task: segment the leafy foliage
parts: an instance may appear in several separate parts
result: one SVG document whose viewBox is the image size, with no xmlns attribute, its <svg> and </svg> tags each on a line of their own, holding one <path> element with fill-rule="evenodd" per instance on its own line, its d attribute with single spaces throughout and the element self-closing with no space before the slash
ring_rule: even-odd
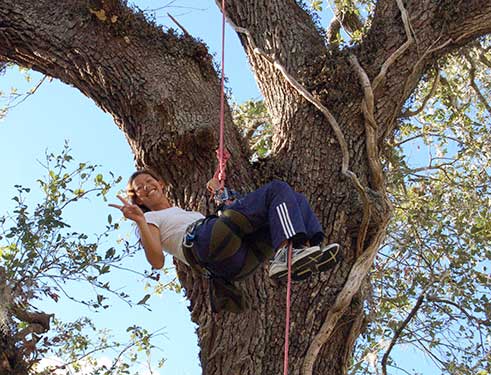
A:
<svg viewBox="0 0 491 375">
<path fill-rule="evenodd" d="M 489 269 L 491 262 L 491 136 L 489 105 L 482 99 L 490 96 L 490 87 L 489 40 L 484 39 L 481 46 L 457 52 L 441 62 L 441 68 L 432 73 L 441 75 L 440 84 L 425 108 L 410 119 L 403 119 L 394 142 L 394 151 L 387 164 L 390 189 L 395 211 L 386 242 L 378 257 L 375 270 L 372 274 L 373 294 L 369 308 L 370 322 L 364 338 L 358 345 L 353 373 L 370 373 L 381 367 L 385 374 L 387 366 L 399 367 L 392 354 L 392 346 L 416 348 L 429 358 L 442 373 L 459 374 L 486 374 L 490 373 L 491 301 L 491 275 Z M 417 108 L 424 104 L 434 81 L 429 75 L 408 104 Z"/>
<path fill-rule="evenodd" d="M 336 34 L 329 37 L 335 38 L 328 41 L 336 46 L 343 45 L 351 45 L 360 41 L 370 27 L 373 14 L 375 9 L 376 1 L 372 0 L 310 0 L 310 8 L 317 13 L 321 13 L 327 10 L 334 15 L 330 28 L 332 28 L 336 19 L 337 25 L 336 29 L 339 27 L 339 30 L 331 30 Z"/>
<path fill-rule="evenodd" d="M 35 85 L 24 92 L 19 92 L 19 89 L 15 87 L 11 87 L 8 93 L 0 91 L 0 120 L 2 120 L 7 114 L 9 110 L 17 106 L 26 100 L 30 96 L 34 94 L 38 89 L 46 80 L 46 75 Z M 23 73 L 25 80 L 27 84 L 31 84 L 31 75 L 29 69 L 18 67 L 19 71 Z M 8 68 L 13 68 L 12 64 L 0 62 L 0 76 L 4 75 Z"/>
<path fill-rule="evenodd" d="M 109 172 L 109 180 L 99 172 L 97 166 L 84 163 L 75 164 L 67 144 L 60 155 L 47 154 L 45 165 L 47 175 L 38 182 L 44 198 L 40 203 L 32 206 L 27 203 L 31 189 L 16 185 L 15 207 L 12 213 L 0 218 L 0 326 L 4 334 L 0 343 L 7 359 L 0 369 L 14 371 L 22 368 L 37 372 L 42 370 L 34 364 L 42 358 L 56 356 L 61 361 L 42 371 L 47 374 L 57 369 L 70 368 L 75 371 L 84 363 L 92 368 L 94 374 L 128 373 L 132 363 L 136 361 L 141 353 L 148 356 L 153 345 L 150 338 L 155 336 L 141 327 L 129 327 L 128 344 L 123 344 L 111 338 L 110 333 L 96 328 L 90 319 L 82 317 L 73 322 L 62 322 L 49 314 L 39 311 L 37 307 L 41 301 L 47 298 L 57 303 L 69 299 L 87 306 L 90 310 L 97 311 L 110 308 L 110 295 L 115 296 L 131 305 L 135 304 L 129 295 L 113 287 L 107 276 L 117 268 L 125 258 L 132 256 L 139 247 L 122 240 L 122 249 L 104 247 L 105 240 L 120 226 L 109 214 L 105 231 L 93 238 L 73 230 L 63 216 L 65 211 L 76 202 L 93 197 L 104 199 L 113 186 L 122 179 Z M 120 350 L 119 355 L 112 364 L 98 364 L 92 355 L 108 348 Z M 85 292 L 82 298 L 77 298 L 69 287 L 85 283 L 94 294 Z M 154 289 L 160 292 L 168 286 L 158 282 Z M 145 306 L 150 295 L 148 294 L 136 304 Z M 23 354 L 15 356 L 8 350 Z"/>
<path fill-rule="evenodd" d="M 240 129 L 249 146 L 253 153 L 252 160 L 267 157 L 271 149 L 272 133 L 270 117 L 263 102 L 262 101 L 249 100 L 241 104 L 235 104 L 233 108 L 233 114 L 234 122 Z"/>
</svg>

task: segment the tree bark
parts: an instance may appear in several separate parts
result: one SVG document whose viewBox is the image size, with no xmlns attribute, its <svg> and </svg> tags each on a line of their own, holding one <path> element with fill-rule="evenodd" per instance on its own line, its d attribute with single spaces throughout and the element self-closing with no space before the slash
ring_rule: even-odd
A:
<svg viewBox="0 0 491 375">
<path fill-rule="evenodd" d="M 451 1 L 409 0 L 405 2 L 393 0 L 379 0 L 371 28 L 358 45 L 340 50 L 327 44 L 308 14 L 293 0 L 228 0 L 226 10 L 232 24 L 248 31 L 240 36 L 273 121 L 274 139 L 271 158 L 256 165 L 251 165 L 237 129 L 233 126 L 229 109 L 226 113 L 226 140 L 232 157 L 229 167 L 229 185 L 250 188 L 275 176 L 287 181 L 307 196 L 321 219 L 328 242 L 340 242 L 346 259 L 334 270 L 293 285 L 290 342 L 290 374 L 346 374 L 354 344 L 362 329 L 364 294 L 361 287 L 385 230 L 390 211 L 383 183 L 374 183 L 373 155 L 367 147 L 368 131 L 375 129 L 374 157 L 380 160 L 386 139 L 394 132 L 403 105 L 428 67 L 441 56 L 491 31 L 491 3 L 487 0 Z M 206 48 L 192 38 L 161 30 L 116 0 L 75 0 L 62 2 L 17 0 L 3 0 L 0 6 L 0 61 L 8 61 L 32 68 L 76 87 L 114 117 L 115 123 L 125 134 L 136 158 L 137 165 L 154 168 L 168 183 L 170 196 L 176 204 L 188 208 L 206 210 L 205 182 L 213 174 L 219 112 L 219 81 Z M 253 301 L 251 310 L 241 315 L 210 313 L 206 280 L 178 263 L 178 273 L 191 304 L 191 317 L 197 324 L 203 375 L 255 374 L 278 374 L 282 372 L 285 282 L 275 283 L 267 277 L 267 265 L 239 285 Z M 337 119 L 349 152 L 344 156 L 331 122 L 286 79 L 284 72 L 288 73 Z M 340 169 L 345 157 L 349 158 L 348 168 L 358 177 L 370 205 L 370 216 L 366 216 L 363 194 Z M 361 86 L 364 72 L 372 85 Z M 366 237 L 362 229 L 365 218 L 369 219 Z M 356 71 L 353 64 L 353 55 L 363 70 Z M 402 16 L 408 14 L 409 33 Z M 356 249 L 361 236 L 362 254 Z M 368 109 L 362 110 L 363 100 Z"/>
</svg>

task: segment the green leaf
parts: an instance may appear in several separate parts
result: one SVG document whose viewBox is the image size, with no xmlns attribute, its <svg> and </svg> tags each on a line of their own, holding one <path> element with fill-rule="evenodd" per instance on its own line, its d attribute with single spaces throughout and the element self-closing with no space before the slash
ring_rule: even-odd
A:
<svg viewBox="0 0 491 375">
<path fill-rule="evenodd" d="M 318 11 L 322 11 L 322 6 L 323 0 L 312 0 L 311 2 L 311 6 L 314 10 Z"/>
<path fill-rule="evenodd" d="M 150 294 L 146 294 L 137 304 L 138 305 L 142 305 L 146 303 L 150 297 Z"/>
<path fill-rule="evenodd" d="M 105 255 L 105 259 L 112 258 L 115 254 L 116 250 L 114 248 L 110 248 L 109 251 L 108 249 Z"/>
</svg>

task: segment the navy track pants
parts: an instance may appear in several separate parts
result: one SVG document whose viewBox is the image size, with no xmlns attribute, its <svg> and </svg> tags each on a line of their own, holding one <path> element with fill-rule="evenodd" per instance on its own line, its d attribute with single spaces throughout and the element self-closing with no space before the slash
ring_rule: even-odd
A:
<svg viewBox="0 0 491 375">
<path fill-rule="evenodd" d="M 244 265 L 248 252 L 255 241 L 268 244 L 275 250 L 286 240 L 293 239 L 294 245 L 299 246 L 307 241 L 312 245 L 318 245 L 323 240 L 324 236 L 321 226 L 304 195 L 296 192 L 285 182 L 275 180 L 269 183 L 239 199 L 226 208 L 222 216 L 208 220 L 197 229 L 195 243 L 196 255 L 215 275 L 230 279 L 240 273 Z M 228 209 L 247 219 L 247 225 L 242 225 L 242 230 L 238 237 L 228 242 L 233 244 L 233 250 L 227 258 L 218 260 L 212 258 L 217 245 L 213 239 L 216 230 L 226 218 Z"/>
</svg>

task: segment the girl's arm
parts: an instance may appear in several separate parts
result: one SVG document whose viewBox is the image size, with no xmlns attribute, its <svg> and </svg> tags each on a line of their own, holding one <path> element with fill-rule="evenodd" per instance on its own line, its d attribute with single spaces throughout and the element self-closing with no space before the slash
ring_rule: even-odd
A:
<svg viewBox="0 0 491 375">
<path fill-rule="evenodd" d="M 151 265 L 155 269 L 159 269 L 164 266 L 165 258 L 163 252 L 161 248 L 160 237 L 160 233 L 159 228 L 152 224 L 148 224 L 144 218 L 144 220 L 136 221 L 140 234 L 140 242 L 141 242 L 145 252 L 146 258 Z"/>
<path fill-rule="evenodd" d="M 162 268 L 164 264 L 164 255 L 161 248 L 160 237 L 160 232 L 158 227 L 152 224 L 148 224 L 142 210 L 136 205 L 130 203 L 122 197 L 118 195 L 118 200 L 119 198 L 124 205 L 109 204 L 109 206 L 117 208 L 122 212 L 125 217 L 135 222 L 138 227 L 140 234 L 140 240 L 144 249 L 147 260 L 151 264 L 153 268 L 158 269 Z"/>
</svg>

